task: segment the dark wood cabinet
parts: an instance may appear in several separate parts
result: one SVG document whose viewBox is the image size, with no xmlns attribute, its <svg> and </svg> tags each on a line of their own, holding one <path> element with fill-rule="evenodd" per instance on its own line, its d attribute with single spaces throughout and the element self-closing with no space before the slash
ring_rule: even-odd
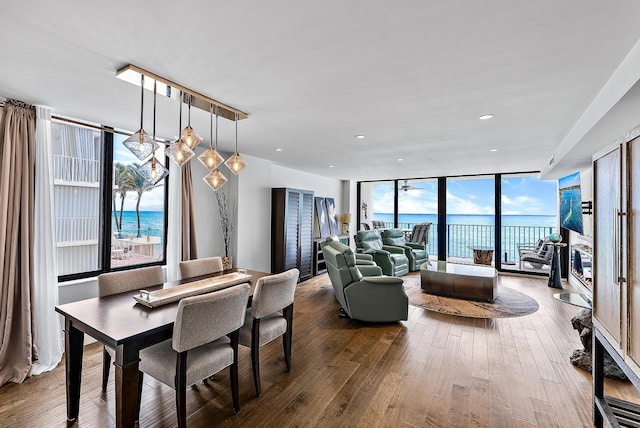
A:
<svg viewBox="0 0 640 428">
<path fill-rule="evenodd" d="M 312 276 L 313 250 L 313 219 L 314 197 L 313 191 L 302 190 L 289 188 L 272 188 L 272 225 L 271 254 L 271 269 L 273 273 L 279 273 L 295 267 L 300 270 L 300 281 L 308 279 Z"/>
</svg>

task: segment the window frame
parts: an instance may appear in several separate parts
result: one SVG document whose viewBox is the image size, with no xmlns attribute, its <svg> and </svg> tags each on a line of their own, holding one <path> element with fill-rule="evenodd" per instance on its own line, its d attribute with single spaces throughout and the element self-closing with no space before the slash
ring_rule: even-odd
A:
<svg viewBox="0 0 640 428">
<path fill-rule="evenodd" d="M 119 130 L 105 125 L 99 126 L 53 115 L 52 120 L 63 124 L 88 128 L 99 131 L 102 145 L 102 158 L 100 174 L 101 179 L 100 186 L 100 199 L 99 238 L 98 258 L 101 268 L 96 270 L 82 272 L 70 274 L 58 275 L 57 282 L 61 283 L 95 277 L 103 273 L 128 270 L 151 266 L 162 266 L 166 264 L 167 240 L 169 209 L 168 199 L 169 195 L 169 179 L 165 178 L 164 193 L 163 240 L 162 244 L 163 252 L 161 260 L 145 263 L 111 268 L 111 251 L 107 251 L 106 243 L 110 243 L 113 217 L 112 212 L 112 186 L 114 159 L 113 161 L 114 147 L 114 133 L 130 136 L 132 133 Z M 165 156 L 165 165 L 169 164 L 169 158 Z"/>
</svg>

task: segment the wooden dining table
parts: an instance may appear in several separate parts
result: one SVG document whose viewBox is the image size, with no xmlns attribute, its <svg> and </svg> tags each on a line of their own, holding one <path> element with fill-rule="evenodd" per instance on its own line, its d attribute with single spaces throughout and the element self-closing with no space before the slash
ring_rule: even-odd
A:
<svg viewBox="0 0 640 428">
<path fill-rule="evenodd" d="M 140 350 L 171 338 L 178 305 L 178 301 L 151 308 L 137 303 L 133 296 L 139 294 L 139 290 L 83 300 L 57 306 L 55 310 L 64 316 L 65 356 L 67 421 L 75 421 L 78 417 L 79 409 L 84 339 L 84 333 L 115 349 L 115 409 L 117 427 L 134 427 L 136 420 L 137 397 L 139 377 L 139 354 Z M 216 274 L 202 276 L 146 287 L 150 292 L 216 276 L 239 271 L 232 269 Z M 271 274 L 252 270 L 245 270 L 251 277 L 248 281 L 251 287 L 250 296 L 252 296 L 258 278 Z"/>
</svg>

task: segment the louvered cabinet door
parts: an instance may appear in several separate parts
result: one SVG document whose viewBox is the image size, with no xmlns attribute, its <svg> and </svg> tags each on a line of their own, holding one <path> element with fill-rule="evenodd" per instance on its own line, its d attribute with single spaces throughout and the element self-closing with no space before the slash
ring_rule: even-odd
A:
<svg viewBox="0 0 640 428">
<path fill-rule="evenodd" d="M 300 229 L 299 225 L 301 196 L 299 192 L 287 190 L 286 213 L 285 236 L 285 261 L 284 270 L 288 270 L 299 266 L 299 249 Z"/>
<path fill-rule="evenodd" d="M 620 284 L 618 279 L 621 261 L 621 223 L 620 219 L 621 205 L 621 149 L 617 148 L 594 161 L 594 297 L 593 317 L 607 334 L 608 338 L 618 349 L 622 350 L 621 305 L 622 305 Z"/>
<path fill-rule="evenodd" d="M 279 273 L 297 267 L 300 271 L 300 281 L 312 277 L 313 223 L 313 191 L 285 188 L 273 188 L 272 193 L 272 223 L 271 264 L 273 273 Z"/>
<path fill-rule="evenodd" d="M 300 279 L 305 280 L 313 276 L 312 266 L 313 264 L 313 222 L 314 196 L 313 192 L 304 191 L 301 195 L 299 225 L 300 223 L 299 248 L 299 263 L 298 267 L 300 271 Z"/>
</svg>

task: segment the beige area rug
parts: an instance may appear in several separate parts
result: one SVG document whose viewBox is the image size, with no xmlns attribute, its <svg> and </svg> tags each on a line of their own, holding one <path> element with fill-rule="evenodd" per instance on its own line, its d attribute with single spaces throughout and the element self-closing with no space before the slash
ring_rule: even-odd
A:
<svg viewBox="0 0 640 428">
<path fill-rule="evenodd" d="M 492 302 L 481 302 L 436 296 L 424 293 L 420 287 L 420 279 L 419 275 L 405 277 L 405 287 L 411 305 L 421 307 L 427 310 L 451 315 L 476 318 L 494 318 L 517 317 L 527 315 L 536 312 L 539 306 L 536 300 L 519 291 L 503 286 L 498 286 L 498 297 Z"/>
</svg>

